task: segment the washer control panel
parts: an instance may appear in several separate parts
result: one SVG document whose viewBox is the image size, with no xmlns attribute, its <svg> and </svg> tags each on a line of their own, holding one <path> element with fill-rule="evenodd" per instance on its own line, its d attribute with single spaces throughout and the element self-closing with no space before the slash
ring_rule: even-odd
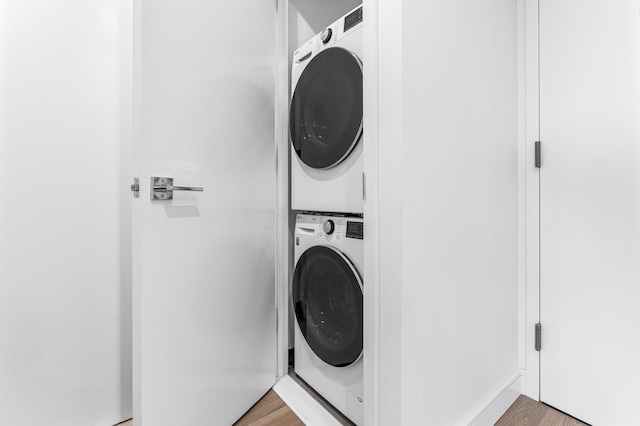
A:
<svg viewBox="0 0 640 426">
<path fill-rule="evenodd" d="M 347 220 L 346 225 L 346 238 L 353 238 L 362 240 L 364 235 L 364 231 L 363 222 L 351 221 Z"/>
<path fill-rule="evenodd" d="M 298 214 L 296 219 L 296 243 L 301 236 L 321 238 L 329 242 L 333 241 L 337 242 L 350 239 L 363 240 L 364 232 L 363 220 L 360 218 L 353 218 L 334 216 L 323 216 L 307 214 Z"/>
<path fill-rule="evenodd" d="M 331 235 L 334 232 L 335 228 L 335 223 L 332 219 L 328 219 L 324 221 L 323 226 L 323 230 L 327 235 Z"/>
</svg>

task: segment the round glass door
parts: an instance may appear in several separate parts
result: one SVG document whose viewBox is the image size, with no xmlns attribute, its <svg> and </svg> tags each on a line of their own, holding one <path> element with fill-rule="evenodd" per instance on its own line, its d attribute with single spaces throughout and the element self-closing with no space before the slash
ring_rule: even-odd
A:
<svg viewBox="0 0 640 426">
<path fill-rule="evenodd" d="M 303 253 L 296 265 L 293 280 L 293 304 L 297 322 L 306 341 L 317 356 L 328 364 L 338 367 L 350 366 L 361 357 L 363 346 L 363 297 L 361 280 L 355 268 L 344 255 L 337 250 L 324 246 L 314 246 Z"/>
<path fill-rule="evenodd" d="M 292 100 L 290 111 L 290 131 L 294 149 L 299 158 L 310 167 L 318 169 L 328 169 L 338 164 L 349 154 L 360 138 L 362 131 L 363 105 L 363 86 L 362 67 L 359 59 L 352 53 L 342 48 L 332 47 L 321 52 L 312 59 L 304 70 L 297 83 Z"/>
</svg>

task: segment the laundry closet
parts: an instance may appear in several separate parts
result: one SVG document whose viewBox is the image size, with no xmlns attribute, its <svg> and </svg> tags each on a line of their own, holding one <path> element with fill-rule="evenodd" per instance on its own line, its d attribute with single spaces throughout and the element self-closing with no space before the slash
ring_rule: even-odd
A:
<svg viewBox="0 0 640 426">
<path fill-rule="evenodd" d="M 343 5 L 314 28 L 307 28 L 308 22 L 332 9 L 332 3 L 317 5 L 315 10 L 304 2 L 290 2 L 288 29 L 290 80 L 289 132 L 294 140 L 291 153 L 291 211 L 289 227 L 293 239 L 292 294 L 294 303 L 299 302 L 296 287 L 302 254 L 318 245 L 336 248 L 339 235 L 333 234 L 336 218 L 329 215 L 300 215 L 298 210 L 323 210 L 323 205 L 338 205 L 349 184 L 333 190 L 326 202 L 321 187 L 332 188 L 331 173 L 324 177 L 317 172 L 334 172 L 347 182 L 362 182 L 364 243 L 361 256 L 338 250 L 355 264 L 347 268 L 361 273 L 363 293 L 363 357 L 336 367 L 321 357 L 323 347 L 312 348 L 300 332 L 305 312 L 292 306 L 295 373 L 338 411 L 357 424 L 396 424 L 401 417 L 406 424 L 447 424 L 462 423 L 493 424 L 500 409 L 508 407 L 522 391 L 522 372 L 518 364 L 518 228 L 517 59 L 516 5 L 506 1 L 460 10 L 453 5 L 415 4 L 392 5 L 381 2 L 363 6 L 363 133 L 344 164 L 302 175 L 296 137 L 302 126 L 296 120 L 296 90 L 304 63 L 339 41 L 332 38 L 347 26 L 356 5 Z M 346 179 L 361 159 L 364 180 Z M 361 376 L 363 396 L 346 387 Z M 361 396 L 363 417 L 352 414 Z M 426 413 L 424 398 L 439 402 L 446 394 L 446 401 L 428 405 Z M 348 215 L 339 219 L 347 229 L 351 220 Z M 358 214 L 358 207 L 335 207 Z M 348 129 L 350 123 L 344 118 L 339 129 Z M 339 96 L 351 96 L 347 85 Z M 491 339 L 493 345 L 485 345 L 482 337 Z M 300 21 L 307 30 L 300 36 Z M 493 241 L 488 251 L 486 241 Z"/>
<path fill-rule="evenodd" d="M 290 203 L 293 232 L 293 259 L 291 280 L 289 326 L 292 367 L 290 374 L 310 392 L 327 402 L 338 418 L 346 418 L 357 425 L 364 424 L 363 351 L 364 238 L 365 234 L 363 148 L 366 144 L 363 132 L 363 7 L 356 2 L 322 3 L 292 0 L 289 4 L 289 57 L 291 87 L 288 120 L 290 142 Z"/>
</svg>

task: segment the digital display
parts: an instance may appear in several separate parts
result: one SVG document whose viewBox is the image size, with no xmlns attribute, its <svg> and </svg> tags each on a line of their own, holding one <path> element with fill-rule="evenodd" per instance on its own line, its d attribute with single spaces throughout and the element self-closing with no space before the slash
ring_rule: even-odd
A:
<svg viewBox="0 0 640 426">
<path fill-rule="evenodd" d="M 359 239 L 363 239 L 363 223 L 361 222 L 355 222 L 347 221 L 346 237 L 349 238 Z"/>
<path fill-rule="evenodd" d="M 350 14 L 345 17 L 344 22 L 344 32 L 348 31 L 350 29 L 359 23 L 363 21 L 362 12 L 362 7 L 361 7 L 356 10 Z"/>
</svg>

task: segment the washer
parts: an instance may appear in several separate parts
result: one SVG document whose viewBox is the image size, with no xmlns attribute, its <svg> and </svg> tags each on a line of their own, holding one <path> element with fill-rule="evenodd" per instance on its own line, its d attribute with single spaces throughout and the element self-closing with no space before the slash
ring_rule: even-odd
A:
<svg viewBox="0 0 640 426">
<path fill-rule="evenodd" d="M 294 340 L 295 344 L 295 373 L 339 411 L 357 425 L 363 425 L 363 289 L 362 276 L 364 256 L 363 235 L 363 220 L 359 218 L 297 214 L 294 253 L 295 265 L 292 286 L 292 299 L 296 320 Z"/>
<path fill-rule="evenodd" d="M 360 6 L 335 22 L 294 52 L 292 70 L 292 97 L 290 109 L 290 134 L 292 143 L 291 166 L 291 206 L 293 210 L 320 212 L 363 213 L 363 164 L 362 153 L 363 83 L 361 56 L 363 52 L 362 19 L 362 7 Z"/>
</svg>

